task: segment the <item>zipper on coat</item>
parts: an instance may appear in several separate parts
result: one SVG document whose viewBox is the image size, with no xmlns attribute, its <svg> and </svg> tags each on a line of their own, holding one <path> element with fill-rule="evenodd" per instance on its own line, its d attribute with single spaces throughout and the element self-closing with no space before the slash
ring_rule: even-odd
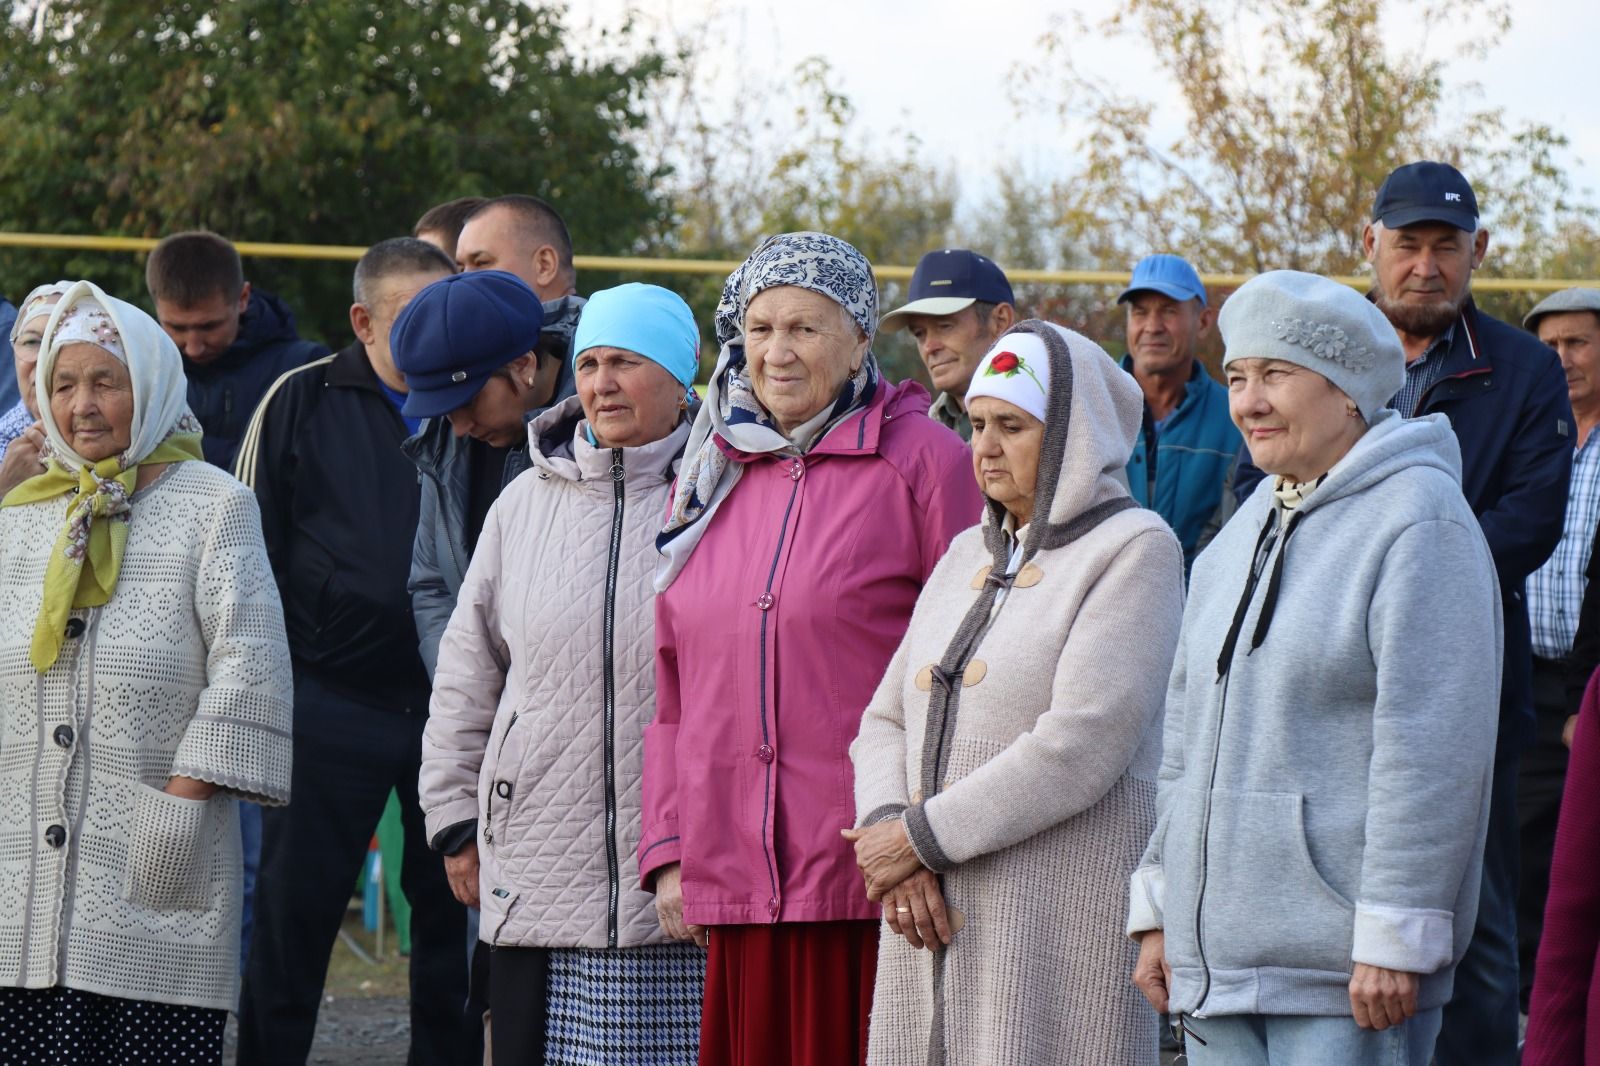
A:
<svg viewBox="0 0 1600 1066">
<path fill-rule="evenodd" d="M 1143 412 L 1143 423 L 1147 470 L 1147 508 L 1154 510 L 1156 506 L 1156 499 L 1158 456 L 1158 434 L 1150 409 L 1146 403 Z"/>
<path fill-rule="evenodd" d="M 1211 756 L 1211 766 L 1205 800 L 1200 838 L 1201 854 L 1200 878 L 1195 907 L 1196 945 L 1203 981 L 1201 994 L 1191 1015 L 1200 1018 L 1211 988 L 1211 974 L 1205 952 L 1203 925 L 1203 907 L 1208 877 L 1209 847 L 1209 830 L 1212 813 L 1212 803 L 1220 759 L 1220 744 L 1225 717 L 1228 692 L 1231 682 L 1232 661 L 1230 660 L 1227 673 L 1221 680 L 1222 690 Z M 1274 549 L 1282 549 L 1281 535 L 1275 533 L 1269 542 L 1264 556 L 1252 560 L 1252 569 L 1244 594 L 1246 603 L 1252 600 Z"/>
<path fill-rule="evenodd" d="M 485 843 L 492 845 L 494 840 L 493 825 L 493 816 L 494 798 L 496 794 L 495 782 L 490 788 L 485 805 L 483 832 Z M 496 751 L 496 767 L 497 773 L 500 765 L 500 758 L 510 733 L 516 724 L 520 711 L 513 711 Z"/>
<path fill-rule="evenodd" d="M 618 945 L 618 912 L 620 885 L 617 837 L 617 813 L 615 759 L 615 702 L 616 694 L 614 644 L 615 632 L 615 604 L 622 539 L 625 500 L 623 450 L 615 447 L 612 452 L 613 512 L 605 591 L 603 649 L 605 812 L 606 851 L 608 882 L 607 944 L 611 949 Z"/>
<path fill-rule="evenodd" d="M 770 611 L 764 607 L 761 612 L 759 670 L 760 718 L 763 746 L 770 746 L 770 737 L 766 691 L 767 669 L 767 631 Z M 765 771 L 763 795 L 764 803 L 762 826 L 762 847 L 769 875 L 771 899 L 776 901 L 778 896 L 774 858 L 767 838 L 766 827 L 773 814 L 770 809 L 774 760 L 764 763 Z M 770 594 L 786 539 L 794 502 L 798 495 L 800 480 L 797 472 L 792 479 L 791 495 L 786 507 L 780 528 L 780 534 L 763 591 L 763 598 L 770 603 Z M 795 458 L 796 470 L 803 469 L 801 459 Z M 776 922 L 776 910 L 769 915 Z"/>
<path fill-rule="evenodd" d="M 446 529 L 442 539 L 446 542 L 451 561 L 454 565 L 456 573 L 464 575 L 466 570 L 457 555 L 452 539 Z M 433 480 L 435 487 L 436 497 L 439 501 L 439 506 L 442 511 L 445 507 L 444 487 L 441 479 L 430 471 L 423 470 L 422 473 Z M 436 542 L 440 538 L 436 535 Z"/>
</svg>

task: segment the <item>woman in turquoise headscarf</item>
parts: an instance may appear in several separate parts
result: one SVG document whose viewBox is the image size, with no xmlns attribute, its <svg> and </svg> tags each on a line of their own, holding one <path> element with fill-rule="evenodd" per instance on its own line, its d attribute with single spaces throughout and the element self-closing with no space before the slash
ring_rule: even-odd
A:
<svg viewBox="0 0 1600 1066">
<path fill-rule="evenodd" d="M 696 1061 L 705 954 L 695 945 L 670 943 L 657 922 L 655 898 L 640 887 L 637 867 L 643 730 L 655 710 L 653 575 L 657 562 L 654 542 L 692 423 L 699 332 L 683 299 L 656 285 L 631 284 L 595 293 L 586 304 L 575 334 L 573 364 L 577 393 L 537 417 L 528 427 L 530 469 L 513 480 L 491 507 L 439 651 L 418 791 L 430 834 L 462 903 L 481 906 L 480 938 L 490 946 L 490 1037 L 496 1062 L 561 1064 L 611 1062 L 650 1066 L 685 1066 Z"/>
<path fill-rule="evenodd" d="M 57 302 L 43 331 L 35 387 L 50 453 L 43 472 L 8 492 L 0 509 L 0 942 L 14 946 L 0 954 L 0 1062 L 98 1063 L 128 1059 L 220 1063 L 225 1017 L 236 1001 L 241 868 L 237 801 L 288 802 L 291 689 L 281 611 L 250 491 L 200 459 L 200 429 L 187 408 L 181 356 L 151 317 L 86 282 L 77 282 Z"/>
</svg>

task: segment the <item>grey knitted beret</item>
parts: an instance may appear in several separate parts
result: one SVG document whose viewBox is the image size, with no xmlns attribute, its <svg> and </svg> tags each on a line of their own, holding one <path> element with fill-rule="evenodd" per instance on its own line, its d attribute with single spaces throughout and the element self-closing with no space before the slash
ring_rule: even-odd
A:
<svg viewBox="0 0 1600 1066">
<path fill-rule="evenodd" d="M 1329 380 L 1355 403 L 1367 423 L 1384 408 L 1404 384 L 1405 355 L 1393 326 L 1377 307 L 1353 289 L 1324 277 L 1295 271 L 1266 272 L 1247 281 L 1224 304 L 1217 320 L 1225 347 L 1223 367 L 1235 359 L 1260 358 L 1283 360 L 1309 369 Z"/>
<path fill-rule="evenodd" d="M 1589 311 L 1600 315 L 1600 289 L 1581 287 L 1574 287 L 1551 294 L 1535 306 L 1523 319 L 1524 328 L 1536 332 L 1538 319 L 1547 314 L 1568 312 Z"/>
</svg>

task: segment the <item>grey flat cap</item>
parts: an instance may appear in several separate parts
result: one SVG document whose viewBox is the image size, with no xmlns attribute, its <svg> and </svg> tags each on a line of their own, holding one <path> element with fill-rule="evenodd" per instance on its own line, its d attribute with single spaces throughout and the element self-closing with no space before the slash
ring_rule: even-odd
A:
<svg viewBox="0 0 1600 1066">
<path fill-rule="evenodd" d="M 1551 294 L 1535 306 L 1523 319 L 1524 328 L 1535 332 L 1538 319 L 1547 314 L 1567 312 L 1588 311 L 1600 314 L 1600 289 L 1580 287 L 1574 287 Z"/>
</svg>

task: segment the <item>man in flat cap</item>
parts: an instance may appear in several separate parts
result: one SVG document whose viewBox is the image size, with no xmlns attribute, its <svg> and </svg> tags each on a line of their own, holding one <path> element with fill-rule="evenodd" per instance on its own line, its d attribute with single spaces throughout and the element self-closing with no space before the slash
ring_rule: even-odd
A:
<svg viewBox="0 0 1600 1066">
<path fill-rule="evenodd" d="M 1600 595 L 1589 596 L 1600 517 L 1600 435 L 1591 433 L 1600 421 L 1600 288 L 1571 288 L 1548 296 L 1530 311 L 1522 323 L 1555 351 L 1566 374 L 1567 393 L 1574 414 L 1573 465 L 1562 537 L 1550 559 L 1529 577 L 1526 595 L 1532 632 L 1535 739 L 1521 758 L 1517 802 L 1521 839 L 1521 867 L 1517 917 L 1522 1010 L 1527 1010 L 1532 987 L 1572 727 L 1583 690 L 1600 657 Z"/>
</svg>

